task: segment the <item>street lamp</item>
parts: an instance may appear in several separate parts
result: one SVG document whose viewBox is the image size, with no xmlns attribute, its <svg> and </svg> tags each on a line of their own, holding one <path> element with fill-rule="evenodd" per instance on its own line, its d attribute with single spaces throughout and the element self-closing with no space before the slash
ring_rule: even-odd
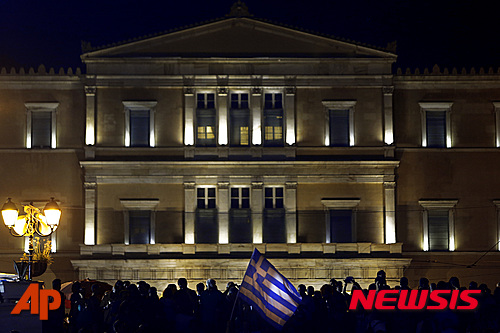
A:
<svg viewBox="0 0 500 333">
<path fill-rule="evenodd" d="M 28 205 L 24 205 L 24 209 L 25 215 L 20 215 L 16 206 L 9 197 L 8 200 L 3 206 L 1 211 L 4 223 L 9 229 L 11 234 L 16 237 L 21 237 L 25 236 L 29 237 L 28 258 L 28 280 L 31 280 L 32 276 L 32 262 L 34 249 L 33 246 L 33 237 L 36 233 L 41 236 L 48 236 L 54 232 L 58 227 L 61 214 L 61 211 L 58 205 L 52 197 L 43 210 L 43 213 L 31 203 Z"/>
</svg>

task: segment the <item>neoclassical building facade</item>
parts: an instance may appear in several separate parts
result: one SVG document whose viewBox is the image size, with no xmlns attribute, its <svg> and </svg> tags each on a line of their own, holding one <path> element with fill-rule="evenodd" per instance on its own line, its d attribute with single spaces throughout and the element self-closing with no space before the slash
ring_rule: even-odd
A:
<svg viewBox="0 0 500 333">
<path fill-rule="evenodd" d="M 85 70 L 5 69 L 0 72 L 0 152 L 1 158 L 0 197 L 11 197 L 16 203 L 40 202 L 55 196 L 63 211 L 61 225 L 51 239 L 55 262 L 41 278 L 94 278 L 112 283 L 118 279 L 149 281 L 160 289 L 184 276 L 191 284 L 213 277 L 222 285 L 228 281 L 240 282 L 254 247 L 264 253 L 290 281 L 318 287 L 332 279 L 352 275 L 364 285 L 371 282 L 380 268 L 386 270 L 390 285 L 406 275 L 414 286 L 421 276 L 442 280 L 455 276 L 493 284 L 500 270 L 499 239 L 500 178 L 498 174 L 500 137 L 500 75 L 494 71 L 462 72 L 444 70 L 393 72 L 396 55 L 390 51 L 304 32 L 240 14 L 184 29 L 84 51 L 81 57 Z M 0 271 L 11 271 L 11 261 L 23 251 L 24 241 L 10 236 L 6 227 L 0 234 Z"/>
</svg>

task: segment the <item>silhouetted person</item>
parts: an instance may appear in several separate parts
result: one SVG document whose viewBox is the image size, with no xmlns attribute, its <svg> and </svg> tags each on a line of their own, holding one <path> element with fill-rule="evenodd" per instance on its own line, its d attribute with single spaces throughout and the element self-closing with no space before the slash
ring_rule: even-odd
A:
<svg viewBox="0 0 500 333">
<path fill-rule="evenodd" d="M 60 333 L 64 332 L 65 303 L 65 295 L 61 291 L 61 279 L 54 279 L 52 282 L 52 288 L 59 292 L 61 299 L 61 303 L 58 309 L 54 310 L 49 310 L 48 315 L 48 320 L 42 322 L 42 333 Z M 51 304 L 54 300 L 49 300 Z"/>
<path fill-rule="evenodd" d="M 408 278 L 404 277 L 401 277 L 400 280 L 400 289 L 403 290 L 411 290 L 410 286 L 409 288 L 409 283 Z"/>
<path fill-rule="evenodd" d="M 187 280 L 184 278 L 178 278 L 178 285 L 179 289 L 175 292 L 174 297 L 174 301 L 176 305 L 176 330 L 183 332 L 187 332 L 191 331 L 194 324 L 194 314 L 196 309 L 197 303 L 197 296 L 195 292 L 187 287 Z"/>
<path fill-rule="evenodd" d="M 203 333 L 213 333 L 222 332 L 224 328 L 224 324 L 222 320 L 222 312 L 224 308 L 224 298 L 222 294 L 218 289 L 216 283 L 215 279 L 208 279 L 206 283 L 207 289 L 201 294 L 200 299 L 200 316 L 201 324 L 200 331 Z"/>
<path fill-rule="evenodd" d="M 77 333 L 82 326 L 81 319 L 81 314 L 85 307 L 85 302 L 82 294 L 81 293 L 81 283 L 77 281 L 72 284 L 72 294 L 70 300 L 71 305 L 69 315 L 69 325 L 71 333 Z"/>
</svg>

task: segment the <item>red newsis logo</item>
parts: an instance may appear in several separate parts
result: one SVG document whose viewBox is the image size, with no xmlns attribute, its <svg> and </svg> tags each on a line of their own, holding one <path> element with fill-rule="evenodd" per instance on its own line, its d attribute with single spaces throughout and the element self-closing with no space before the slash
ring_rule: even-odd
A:
<svg viewBox="0 0 500 333">
<path fill-rule="evenodd" d="M 475 309 L 478 305 L 478 301 L 470 295 L 481 294 L 481 290 L 466 290 L 462 291 L 456 290 L 436 290 L 431 292 L 428 290 L 382 290 L 380 291 L 370 290 L 367 295 L 361 290 L 353 290 L 349 307 L 349 310 L 356 310 L 359 303 L 364 310 L 371 310 L 374 308 L 378 310 L 392 310 L 396 309 L 403 310 L 419 310 L 423 309 L 430 310 L 441 310 L 447 308 L 451 310 L 470 310 Z"/>
</svg>

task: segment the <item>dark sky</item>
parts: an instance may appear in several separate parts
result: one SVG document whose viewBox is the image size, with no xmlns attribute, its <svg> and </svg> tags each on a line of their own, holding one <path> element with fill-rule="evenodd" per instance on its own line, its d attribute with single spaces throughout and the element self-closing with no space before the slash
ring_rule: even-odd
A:
<svg viewBox="0 0 500 333">
<path fill-rule="evenodd" d="M 442 68 L 493 67 L 497 69 L 500 65 L 500 33 L 496 11 L 478 1 L 461 1 L 437 0 L 433 1 L 383 0 L 378 1 L 358 0 L 343 1 L 331 0 L 246 0 L 246 4 L 254 17 L 273 21 L 385 48 L 388 42 L 397 41 L 398 67 L 425 68 L 437 64 Z M 47 67 L 80 67 L 81 40 L 91 42 L 94 47 L 221 17 L 227 14 L 234 0 L 216 0 L 212 1 L 186 0 L 174 1 L 128 0 L 0 0 L 0 67 L 36 67 L 42 63 Z"/>
</svg>

